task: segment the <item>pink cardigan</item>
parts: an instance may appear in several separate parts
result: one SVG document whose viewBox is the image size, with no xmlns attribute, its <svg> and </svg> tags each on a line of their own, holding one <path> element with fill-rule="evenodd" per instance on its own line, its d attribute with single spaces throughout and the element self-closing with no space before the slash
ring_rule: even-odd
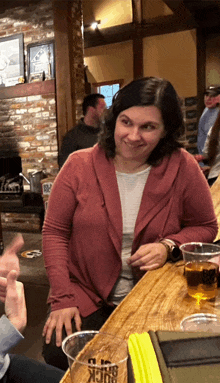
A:
<svg viewBox="0 0 220 383">
<path fill-rule="evenodd" d="M 112 160 L 107 160 L 103 150 L 96 145 L 92 148 L 77 151 L 71 154 L 56 178 L 51 193 L 43 229 L 43 253 L 47 272 L 51 288 L 48 302 L 53 310 L 77 306 L 82 316 L 87 316 L 98 309 L 101 303 L 106 300 L 120 274 L 121 266 L 122 226 L 122 217 L 120 200 L 115 171 Z M 191 155 L 183 149 L 179 149 L 169 158 L 165 157 L 160 165 L 151 169 L 144 191 L 136 223 L 133 243 L 132 254 L 136 251 L 140 245 L 158 241 L 162 238 L 169 238 L 179 244 L 191 241 L 211 242 L 215 239 L 218 228 L 208 184 L 197 163 Z"/>
</svg>

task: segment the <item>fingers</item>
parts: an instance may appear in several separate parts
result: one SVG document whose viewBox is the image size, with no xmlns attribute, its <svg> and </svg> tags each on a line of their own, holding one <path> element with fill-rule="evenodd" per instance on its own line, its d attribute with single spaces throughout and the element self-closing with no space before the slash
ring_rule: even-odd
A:
<svg viewBox="0 0 220 383">
<path fill-rule="evenodd" d="M 26 325 L 27 317 L 25 300 L 24 289 L 22 282 L 17 282 L 17 278 L 18 274 L 17 270 L 11 270 L 7 276 L 7 282 L 5 302 L 5 312 L 9 319 L 12 323 L 19 331 L 23 331 Z"/>
<path fill-rule="evenodd" d="M 4 302 L 6 295 L 6 290 L 9 289 L 13 289 L 15 292 L 17 288 L 16 285 L 16 284 L 18 273 L 16 270 L 12 270 L 8 273 L 7 278 L 0 277 L 0 300 Z"/>
<path fill-rule="evenodd" d="M 53 326 L 51 321 L 51 317 L 49 317 L 44 327 L 42 335 L 45 336 L 45 340 L 46 344 L 49 344 L 51 340 L 52 333 L 55 327 L 55 325 Z"/>
<path fill-rule="evenodd" d="M 152 263 L 151 265 L 149 264 L 141 266 L 140 265 L 140 270 L 143 271 L 147 271 L 154 270 L 162 266 L 160 265 L 162 264 L 156 263 Z"/>
<path fill-rule="evenodd" d="M 74 318 L 77 331 L 81 331 L 81 329 L 82 323 L 81 318 L 79 314 L 75 314 Z"/>
<path fill-rule="evenodd" d="M 12 288 L 16 289 L 16 283 L 18 275 L 18 272 L 16 270 L 12 270 L 8 273 L 7 278 L 7 288 Z"/>
<path fill-rule="evenodd" d="M 143 257 L 148 255 L 149 251 L 147 248 L 148 247 L 141 246 L 127 261 L 128 265 L 135 266 L 139 266 L 143 264 Z"/>
<path fill-rule="evenodd" d="M 6 293 L 7 283 L 7 279 L 3 277 L 0 277 L 0 300 L 1 302 L 5 302 Z"/>
<path fill-rule="evenodd" d="M 138 267 L 143 271 L 152 270 L 162 266 L 166 261 L 167 257 L 167 252 L 165 246 L 160 243 L 151 243 L 153 244 L 142 245 L 127 261 L 128 265 L 132 266 L 133 267 Z"/>
<path fill-rule="evenodd" d="M 10 244 L 10 245 L 7 246 L 5 250 L 5 253 L 13 253 L 17 254 L 23 246 L 24 244 L 23 236 L 20 233 L 15 236 Z"/>
<path fill-rule="evenodd" d="M 48 319 L 45 324 L 42 334 L 45 339 L 46 344 L 49 344 L 51 342 L 51 338 L 54 330 L 55 330 L 56 336 L 56 347 L 60 347 L 62 343 L 63 333 L 63 328 L 64 326 L 67 334 L 69 336 L 72 332 L 72 324 L 71 322 L 73 317 L 74 317 L 76 325 L 77 330 L 79 331 L 81 327 L 81 320 L 79 312 L 77 308 L 75 307 L 71 307 L 73 308 L 69 308 L 58 310 L 51 312 L 51 313 Z"/>
<path fill-rule="evenodd" d="M 19 266 L 19 260 L 17 254 L 20 250 L 24 243 L 24 242 L 23 238 L 21 234 L 18 234 L 12 241 L 10 245 L 6 248 L 3 254 L 0 258 L 0 276 L 5 277 L 7 277 L 8 273 L 12 270 L 16 270 L 19 274 L 20 269 Z"/>
<path fill-rule="evenodd" d="M 68 327 L 68 319 L 66 319 L 64 323 L 62 319 L 59 319 L 56 325 L 56 346 L 59 347 L 61 346 L 62 342 L 62 331 L 63 327 L 67 322 L 67 329 Z M 68 333 L 67 334 L 68 336 Z"/>
</svg>

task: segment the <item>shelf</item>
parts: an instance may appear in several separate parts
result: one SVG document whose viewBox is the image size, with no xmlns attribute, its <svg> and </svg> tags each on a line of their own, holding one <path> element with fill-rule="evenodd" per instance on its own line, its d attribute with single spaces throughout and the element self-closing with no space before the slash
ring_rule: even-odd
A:
<svg viewBox="0 0 220 383">
<path fill-rule="evenodd" d="M 55 94 L 55 79 L 51 79 L 53 80 L 42 81 L 29 83 L 19 84 L 9 87 L 0 87 L 0 99 L 7 99 L 12 98 L 25 97 L 34 95 L 38 95 Z"/>
</svg>

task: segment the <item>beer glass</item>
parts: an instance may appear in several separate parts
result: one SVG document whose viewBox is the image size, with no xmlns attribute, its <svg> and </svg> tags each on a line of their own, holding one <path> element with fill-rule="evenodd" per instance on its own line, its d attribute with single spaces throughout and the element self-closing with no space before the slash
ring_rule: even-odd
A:
<svg viewBox="0 0 220 383">
<path fill-rule="evenodd" d="M 105 383 L 127 383 L 127 363 L 128 353 L 127 342 L 123 339 L 111 334 L 97 331 L 80 331 L 72 334 L 64 339 L 62 343 L 62 348 L 67 357 L 70 370 L 71 382 L 74 383 L 100 382 Z"/>
<path fill-rule="evenodd" d="M 190 242 L 192 243 L 187 243 L 180 246 L 180 250 L 182 251 L 184 262 L 185 260 L 185 266 L 184 273 L 187 281 L 188 293 L 191 297 L 197 298 L 197 301 L 203 300 L 207 300 L 215 298 L 217 294 L 218 278 L 219 273 L 220 253 L 220 246 L 214 244 L 195 242 Z"/>
</svg>

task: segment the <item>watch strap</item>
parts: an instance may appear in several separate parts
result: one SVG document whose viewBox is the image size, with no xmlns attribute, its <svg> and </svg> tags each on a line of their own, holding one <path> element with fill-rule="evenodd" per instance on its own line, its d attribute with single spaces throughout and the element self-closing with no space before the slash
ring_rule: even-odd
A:
<svg viewBox="0 0 220 383">
<path fill-rule="evenodd" d="M 167 261 L 177 262 L 178 261 L 182 258 L 181 256 L 181 252 L 179 248 L 175 243 L 174 241 L 167 239 L 162 239 L 158 242 L 161 243 L 166 247 L 167 253 Z"/>
</svg>

